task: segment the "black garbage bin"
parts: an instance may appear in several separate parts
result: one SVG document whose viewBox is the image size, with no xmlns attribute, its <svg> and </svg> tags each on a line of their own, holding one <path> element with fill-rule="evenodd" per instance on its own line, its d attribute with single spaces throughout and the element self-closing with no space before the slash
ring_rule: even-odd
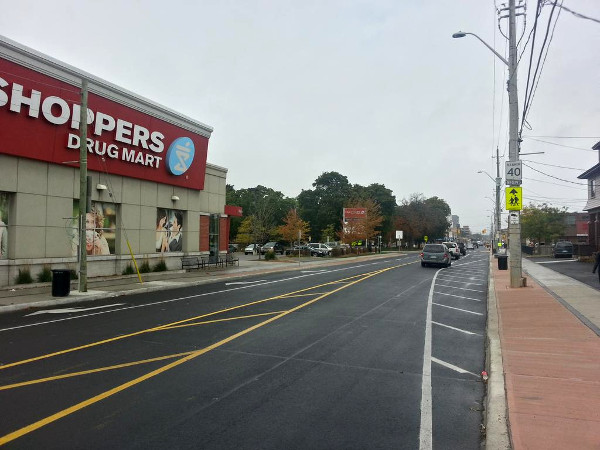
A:
<svg viewBox="0 0 600 450">
<path fill-rule="evenodd" d="M 52 296 L 57 297 L 61 297 L 68 296 L 70 292 L 70 271 L 65 269 L 57 269 L 52 271 Z"/>
<path fill-rule="evenodd" d="M 508 270 L 508 256 L 506 255 L 499 255 L 497 256 L 498 262 L 498 269 L 501 270 Z"/>
</svg>

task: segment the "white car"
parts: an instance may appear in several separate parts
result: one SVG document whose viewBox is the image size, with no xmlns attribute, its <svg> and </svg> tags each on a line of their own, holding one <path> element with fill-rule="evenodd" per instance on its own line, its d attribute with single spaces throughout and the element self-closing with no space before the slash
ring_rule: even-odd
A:
<svg viewBox="0 0 600 450">
<path fill-rule="evenodd" d="M 331 248 L 325 244 L 321 243 L 310 243 L 308 244 L 311 249 L 311 256 L 331 256 L 332 252 L 332 248 Z"/>
<path fill-rule="evenodd" d="M 453 258 L 457 260 L 460 258 L 460 250 L 457 243 L 455 242 L 443 242 L 444 245 L 446 245 L 452 257 Z"/>
<path fill-rule="evenodd" d="M 251 255 L 259 252 L 260 250 L 260 246 L 257 244 L 249 244 L 244 250 L 245 255 Z"/>
</svg>

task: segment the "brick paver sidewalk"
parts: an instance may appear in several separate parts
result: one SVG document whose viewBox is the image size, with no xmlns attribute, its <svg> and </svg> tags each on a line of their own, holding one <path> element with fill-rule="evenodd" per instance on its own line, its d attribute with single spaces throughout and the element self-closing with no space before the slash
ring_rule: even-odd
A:
<svg viewBox="0 0 600 450">
<path fill-rule="evenodd" d="M 530 278 L 527 287 L 516 289 L 510 288 L 509 271 L 492 267 L 498 308 L 501 345 L 507 395 L 508 416 L 513 449 L 600 449 L 600 337 L 582 323 L 558 301 Z"/>
</svg>

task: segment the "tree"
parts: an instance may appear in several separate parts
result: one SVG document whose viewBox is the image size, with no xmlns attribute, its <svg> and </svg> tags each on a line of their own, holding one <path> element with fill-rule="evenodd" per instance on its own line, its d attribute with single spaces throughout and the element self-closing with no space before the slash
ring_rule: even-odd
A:
<svg viewBox="0 0 600 450">
<path fill-rule="evenodd" d="M 253 217 L 252 225 L 256 231 L 254 233 L 257 239 L 253 241 L 261 244 L 277 236 L 276 230 L 278 225 L 283 224 L 283 219 L 288 211 L 296 207 L 296 200 L 292 198 L 286 198 L 281 192 L 259 185 L 254 188 L 241 189 L 236 191 L 233 186 L 228 186 L 226 192 L 227 196 L 226 199 L 228 204 L 242 207 L 244 218 Z M 232 221 L 232 228 L 231 235 L 238 235 L 242 220 Z"/>
<path fill-rule="evenodd" d="M 284 240 L 291 244 L 300 237 L 307 236 L 310 232 L 310 228 L 308 223 L 302 220 L 298 214 L 296 209 L 291 209 L 284 219 L 284 224 L 278 227 L 278 231 Z"/>
<path fill-rule="evenodd" d="M 325 172 L 318 177 L 313 184 L 313 190 L 303 190 L 297 198 L 300 215 L 309 222 L 313 234 L 312 239 L 316 241 L 321 239 L 320 232 L 332 224 L 335 227 L 336 231 L 341 229 L 341 222 L 344 202 L 351 198 L 352 188 L 348 181 L 347 177 L 335 172 Z"/>
<path fill-rule="evenodd" d="M 383 217 L 381 214 L 381 208 L 378 203 L 371 199 L 362 200 L 356 199 L 348 202 L 347 208 L 365 208 L 366 211 L 365 218 L 348 220 L 347 223 L 344 223 L 339 235 L 341 241 L 347 244 L 364 239 L 368 240 L 380 234 L 377 229 L 383 221 Z"/>
<path fill-rule="evenodd" d="M 405 241 L 417 244 L 423 242 L 424 236 L 428 236 L 432 240 L 445 237 L 450 225 L 448 218 L 451 212 L 450 208 L 445 201 L 437 197 L 433 197 L 426 199 L 421 193 L 415 193 L 410 196 L 408 200 L 403 200 L 401 205 L 396 210 L 396 220 L 395 218 L 396 229 L 404 231 L 404 237 Z"/>
<path fill-rule="evenodd" d="M 370 199 L 376 202 L 380 207 L 383 220 L 379 228 L 383 237 L 388 242 L 395 239 L 394 214 L 397 206 L 396 199 L 391 190 L 386 188 L 383 184 L 374 183 L 366 187 L 359 185 L 353 185 L 353 194 L 355 199 Z"/>
<path fill-rule="evenodd" d="M 564 217 L 566 213 L 566 208 L 561 209 L 548 206 L 545 202 L 539 206 L 531 205 L 523 209 L 521 216 L 521 237 L 531 239 L 539 243 L 552 242 L 562 235 L 564 235 L 565 227 Z"/>
</svg>

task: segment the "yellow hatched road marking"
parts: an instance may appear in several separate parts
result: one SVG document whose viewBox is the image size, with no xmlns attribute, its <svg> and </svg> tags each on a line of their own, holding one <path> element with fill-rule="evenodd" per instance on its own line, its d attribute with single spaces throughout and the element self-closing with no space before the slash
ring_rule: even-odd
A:
<svg viewBox="0 0 600 450">
<path fill-rule="evenodd" d="M 250 327 L 202 349 L 194 352 L 180 359 L 102 393 L 40 420 L 4 436 L 0 437 L 0 445 L 3 445 L 82 409 L 105 399 L 147 380 L 194 359 L 219 347 L 264 326 L 318 301 L 326 297 L 374 276 L 399 267 L 399 265 L 387 268 L 361 275 L 362 277 L 320 296 L 306 302 Z M 181 323 L 186 321 L 173 322 L 175 323 Z M 358 276 L 351 278 L 358 278 Z"/>
<path fill-rule="evenodd" d="M 289 293 L 276 296 L 224 309 L 178 321 L 139 331 L 75 347 L 11 363 L 0 366 L 0 370 L 4 370 L 13 367 L 62 355 L 73 352 L 98 346 L 141 335 L 158 331 L 181 324 L 226 312 L 250 306 L 280 299 L 285 299 L 287 295 L 292 295 L 332 284 L 335 282 L 329 282 L 320 285 L 314 286 Z M 345 280 L 351 280 L 364 275 L 364 274 L 346 278 Z M 398 265 L 390 268 L 396 268 Z"/>
</svg>

